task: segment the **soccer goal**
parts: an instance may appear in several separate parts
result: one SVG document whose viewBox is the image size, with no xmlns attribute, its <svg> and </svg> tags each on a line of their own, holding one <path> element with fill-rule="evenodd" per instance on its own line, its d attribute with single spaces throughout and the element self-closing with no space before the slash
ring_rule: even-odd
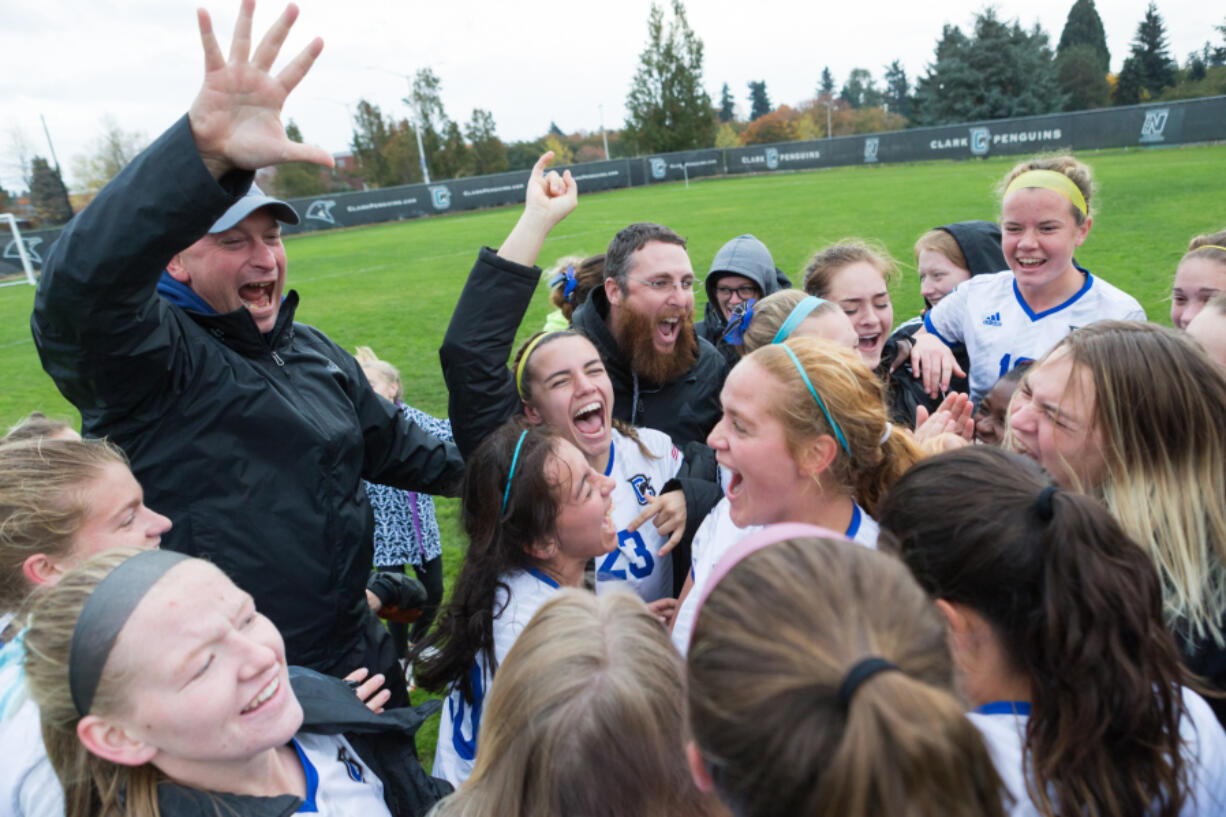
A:
<svg viewBox="0 0 1226 817">
<path fill-rule="evenodd" d="M 12 235 L 12 241 L 7 244 L 3 253 L 1 254 L 3 258 L 10 258 L 14 257 L 13 251 L 15 247 L 15 256 L 19 258 L 25 275 L 25 281 L 17 280 L 0 282 L 0 286 L 7 286 L 16 284 L 27 283 L 33 286 L 37 284 L 32 264 L 24 242 L 21 236 L 16 217 L 9 213 L 0 213 L 0 230 L 6 222 Z M 0 236 L 0 241 L 4 240 Z"/>
</svg>

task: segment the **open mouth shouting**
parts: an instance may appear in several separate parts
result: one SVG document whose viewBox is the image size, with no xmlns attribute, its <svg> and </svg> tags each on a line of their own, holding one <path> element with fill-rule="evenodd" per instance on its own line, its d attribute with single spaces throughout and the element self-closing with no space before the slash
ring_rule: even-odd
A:
<svg viewBox="0 0 1226 817">
<path fill-rule="evenodd" d="M 857 350 L 863 355 L 872 355 L 877 349 L 882 337 L 881 331 L 876 333 L 864 334 L 859 335 L 857 342 Z"/>
<path fill-rule="evenodd" d="M 253 311 L 267 310 L 272 304 L 276 281 L 269 281 L 261 283 L 251 283 L 243 285 L 239 290 L 239 295 L 245 307 Z"/>
<path fill-rule="evenodd" d="M 667 349 L 672 347 L 676 342 L 680 326 L 680 316 L 662 318 L 656 325 L 656 334 L 657 346 Z"/>
<path fill-rule="evenodd" d="M 572 420 L 578 435 L 582 438 L 590 440 L 601 440 L 605 438 L 608 430 L 605 407 L 601 400 L 592 400 L 579 407 L 572 415 Z"/>
</svg>

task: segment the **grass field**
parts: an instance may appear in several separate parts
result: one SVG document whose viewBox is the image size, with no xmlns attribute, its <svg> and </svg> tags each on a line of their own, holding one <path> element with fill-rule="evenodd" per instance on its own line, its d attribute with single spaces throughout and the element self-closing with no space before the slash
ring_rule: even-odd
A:
<svg viewBox="0 0 1226 817">
<path fill-rule="evenodd" d="M 795 174 L 707 180 L 581 196 L 579 209 L 556 229 L 541 257 L 546 266 L 562 254 L 602 252 L 615 230 L 633 221 L 658 221 L 687 237 L 696 274 L 702 276 L 719 246 L 735 235 L 751 232 L 768 244 L 778 266 L 798 281 L 797 274 L 813 251 L 847 235 L 881 240 L 900 262 L 903 273 L 892 286 L 896 323 L 918 313 L 920 301 L 911 248 L 916 237 L 932 226 L 957 220 L 997 218 L 999 208 L 992 189 L 1015 160 L 1000 158 L 973 161 L 851 167 Z M 436 415 L 445 415 L 447 399 L 436 352 L 478 246 L 499 244 L 518 216 L 518 207 L 486 211 L 288 238 L 289 284 L 303 295 L 297 319 L 320 327 L 345 348 L 365 344 L 401 368 L 407 402 Z M 1152 319 L 1169 325 L 1167 297 L 1175 267 L 1191 235 L 1226 227 L 1226 202 L 1221 195 L 1226 145 L 1087 153 L 1080 157 L 1093 166 L 1100 191 L 1093 201 L 1095 224 L 1077 261 L 1139 299 Z M 0 288 L 0 422 L 7 426 L 33 409 L 75 420 L 77 416 L 41 370 L 28 328 L 33 287 Z M 439 501 L 448 587 L 462 559 L 462 539 L 456 527 L 456 503 Z M 539 327 L 549 307 L 543 286 L 521 330 L 524 336 Z M 432 759 L 436 721 L 430 722 L 419 739 L 423 761 Z"/>
</svg>

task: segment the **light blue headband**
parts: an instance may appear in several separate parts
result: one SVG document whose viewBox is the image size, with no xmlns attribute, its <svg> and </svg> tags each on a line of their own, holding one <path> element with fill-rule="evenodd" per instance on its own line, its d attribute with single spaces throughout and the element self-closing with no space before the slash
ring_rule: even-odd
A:
<svg viewBox="0 0 1226 817">
<path fill-rule="evenodd" d="M 505 513 L 512 481 L 519 454 L 524 441 L 528 433 L 528 429 L 525 429 L 519 437 L 513 453 L 513 457 L 511 463 L 508 473 L 507 482 L 504 492 L 501 508 L 500 515 Z"/>
<path fill-rule="evenodd" d="M 771 342 L 773 344 L 779 344 L 786 340 L 795 329 L 817 308 L 822 304 L 827 302 L 826 300 L 815 296 L 808 296 L 795 306 L 781 326 Z"/>
<path fill-rule="evenodd" d="M 788 346 L 780 344 L 791 359 L 804 383 L 816 401 L 823 414 L 833 430 L 837 440 L 850 459 L 852 455 L 845 437 L 839 426 L 834 419 L 816 390 L 795 353 Z"/>
</svg>

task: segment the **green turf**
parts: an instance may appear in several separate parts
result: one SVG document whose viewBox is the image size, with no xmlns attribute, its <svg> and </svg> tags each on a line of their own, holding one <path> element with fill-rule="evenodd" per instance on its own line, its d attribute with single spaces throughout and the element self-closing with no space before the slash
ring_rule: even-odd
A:
<svg viewBox="0 0 1226 817">
<path fill-rule="evenodd" d="M 687 238 L 696 273 L 702 275 L 721 244 L 740 233 L 755 233 L 773 252 L 777 265 L 795 278 L 812 251 L 848 235 L 881 240 L 900 262 L 903 273 L 892 287 L 897 322 L 917 314 L 921 304 L 911 248 L 918 235 L 935 225 L 964 219 L 995 219 L 999 208 L 992 189 L 1015 160 L 995 158 L 955 162 L 848 167 L 806 173 L 707 180 L 617 191 L 581 198 L 579 209 L 555 230 L 541 257 L 546 264 L 562 255 L 602 252 L 615 231 L 629 222 L 648 220 L 668 224 Z M 436 352 L 478 246 L 499 244 L 518 216 L 518 207 L 494 210 L 287 238 L 290 284 L 303 295 L 298 320 L 319 326 L 345 348 L 365 344 L 401 368 L 407 402 L 434 414 L 446 414 L 446 396 Z M 1167 297 L 1174 269 L 1191 235 L 1222 229 L 1221 168 L 1226 167 L 1226 145 L 1087 153 L 1080 156 L 1093 166 L 1100 191 L 1091 204 L 1098 213 L 1088 241 L 1078 254 L 1079 263 L 1140 299 L 1152 319 L 1169 324 Z M 8 425 L 33 409 L 73 419 L 77 417 L 41 370 L 27 327 L 34 290 L 23 285 L 0 289 L 0 422 Z M 446 582 L 449 587 L 463 556 L 454 501 L 438 502 L 443 535 Z M 524 324 L 523 336 L 539 327 L 549 307 L 543 286 Z M 432 759 L 436 721 L 422 732 L 421 753 L 427 763 Z"/>
</svg>

